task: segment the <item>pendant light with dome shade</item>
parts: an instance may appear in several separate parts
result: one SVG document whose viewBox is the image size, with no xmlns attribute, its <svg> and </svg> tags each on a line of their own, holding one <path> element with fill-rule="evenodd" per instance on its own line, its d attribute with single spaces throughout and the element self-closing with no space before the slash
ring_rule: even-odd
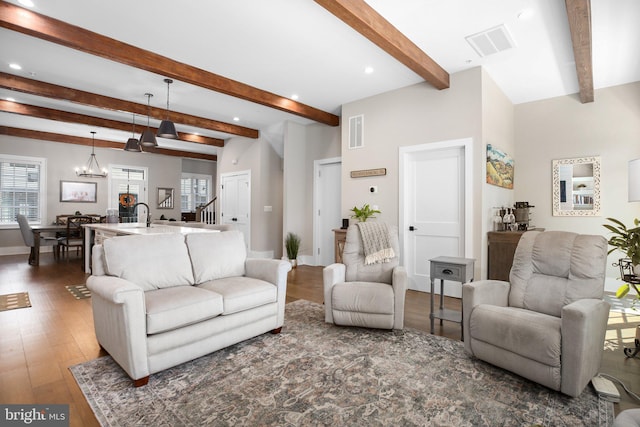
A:
<svg viewBox="0 0 640 427">
<path fill-rule="evenodd" d="M 150 99 L 154 95 L 150 93 L 144 93 L 148 98 L 148 107 L 147 122 L 147 126 L 141 135 L 140 140 L 140 144 L 143 146 L 156 147 L 158 146 L 157 141 L 155 135 L 151 132 L 149 123 L 150 119 Z"/>
<path fill-rule="evenodd" d="M 139 140 L 135 138 L 135 113 L 132 113 L 132 137 L 129 138 L 126 143 L 124 149 L 125 151 L 136 152 L 142 152 Z"/>
<path fill-rule="evenodd" d="M 162 121 L 158 129 L 157 136 L 159 137 L 171 139 L 180 139 L 176 131 L 175 126 L 173 122 L 169 120 L 169 87 L 173 80 L 167 78 L 163 80 L 167 85 L 167 115 L 166 119 Z"/>
<path fill-rule="evenodd" d="M 75 168 L 76 175 L 80 177 L 93 178 L 105 178 L 107 175 L 107 168 L 101 168 L 95 155 L 95 131 L 91 131 L 92 137 L 92 152 L 90 156 L 86 166 L 81 169 L 79 168 Z"/>
</svg>

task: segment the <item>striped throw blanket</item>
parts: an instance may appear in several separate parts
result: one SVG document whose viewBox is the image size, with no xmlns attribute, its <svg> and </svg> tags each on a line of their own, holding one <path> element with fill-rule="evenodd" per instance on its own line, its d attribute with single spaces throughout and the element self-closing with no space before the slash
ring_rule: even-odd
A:
<svg viewBox="0 0 640 427">
<path fill-rule="evenodd" d="M 357 225 L 361 234 L 365 258 L 365 265 L 388 262 L 396 256 L 390 242 L 390 233 L 387 223 L 367 222 L 359 222 Z"/>
</svg>

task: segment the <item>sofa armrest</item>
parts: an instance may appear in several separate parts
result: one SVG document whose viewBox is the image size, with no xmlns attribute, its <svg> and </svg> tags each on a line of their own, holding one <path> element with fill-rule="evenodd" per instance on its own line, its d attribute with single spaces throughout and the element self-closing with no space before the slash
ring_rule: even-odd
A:
<svg viewBox="0 0 640 427">
<path fill-rule="evenodd" d="M 323 269 L 323 290 L 325 310 L 325 322 L 329 323 L 333 323 L 332 306 L 331 301 L 332 287 L 338 283 L 344 283 L 346 278 L 346 268 L 345 264 L 335 263 L 327 266 Z"/>
<path fill-rule="evenodd" d="M 92 303 L 95 332 L 99 343 L 123 368 L 131 378 L 135 380 L 149 376 L 146 328 L 146 316 L 144 292 L 140 287 L 124 279 L 111 276 L 90 276 L 85 283 L 92 293 Z"/>
<path fill-rule="evenodd" d="M 284 323 L 284 311 L 286 300 L 286 293 L 288 273 L 291 269 L 291 263 L 287 261 L 281 260 L 261 258 L 248 258 L 245 262 L 245 272 L 246 276 L 266 281 L 274 284 L 277 288 L 277 297 L 278 311 L 277 328 L 281 327 Z"/>
<path fill-rule="evenodd" d="M 491 280 L 480 280 L 482 281 L 471 282 L 463 284 L 462 289 L 462 295 L 463 329 L 465 337 L 464 342 L 465 351 L 469 354 L 473 354 L 471 347 L 471 338 L 469 334 L 471 313 L 476 306 L 482 304 L 488 304 L 498 306 L 508 306 L 508 300 L 510 287 L 510 283 L 505 281 Z"/>
<path fill-rule="evenodd" d="M 403 266 L 398 266 L 393 269 L 392 276 L 392 285 L 394 293 L 394 324 L 393 329 L 403 329 L 404 321 L 404 310 L 407 286 L 408 286 L 408 279 L 405 267 Z"/>
<path fill-rule="evenodd" d="M 563 307 L 561 315 L 561 332 L 562 336 L 561 363 L 562 368 L 561 385 L 561 392 L 574 397 L 578 396 L 591 379 L 599 370 L 608 320 L 610 306 L 607 302 L 596 299 L 581 299 Z"/>
</svg>

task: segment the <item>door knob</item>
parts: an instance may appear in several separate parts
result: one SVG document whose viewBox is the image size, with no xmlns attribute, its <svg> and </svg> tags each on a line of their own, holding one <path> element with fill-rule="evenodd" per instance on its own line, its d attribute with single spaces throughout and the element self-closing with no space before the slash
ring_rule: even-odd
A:
<svg viewBox="0 0 640 427">
<path fill-rule="evenodd" d="M 409 231 L 414 231 L 418 229 L 413 226 L 409 226 Z"/>
</svg>

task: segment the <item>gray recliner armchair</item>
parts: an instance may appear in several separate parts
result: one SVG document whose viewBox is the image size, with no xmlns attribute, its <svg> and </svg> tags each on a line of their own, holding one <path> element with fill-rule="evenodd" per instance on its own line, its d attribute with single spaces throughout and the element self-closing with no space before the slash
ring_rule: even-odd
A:
<svg viewBox="0 0 640 427">
<path fill-rule="evenodd" d="M 330 265 L 323 270 L 325 317 L 325 322 L 339 325 L 386 329 L 402 329 L 404 320 L 404 308 L 407 283 L 407 276 L 405 268 L 399 265 L 399 253 L 398 230 L 396 226 L 387 226 L 389 243 L 395 255 L 386 262 L 379 262 L 366 265 L 363 241 L 358 225 L 352 225 L 348 228 L 342 258 L 343 262 Z"/>
<path fill-rule="evenodd" d="M 607 240 L 601 236 L 591 236 L 559 231 L 529 231 L 522 235 L 516 250 L 510 274 L 510 282 L 487 280 L 463 284 L 463 322 L 465 334 L 464 346 L 467 353 L 550 388 L 574 397 L 580 395 L 600 366 L 610 306 L 603 299 L 607 252 Z"/>
</svg>

